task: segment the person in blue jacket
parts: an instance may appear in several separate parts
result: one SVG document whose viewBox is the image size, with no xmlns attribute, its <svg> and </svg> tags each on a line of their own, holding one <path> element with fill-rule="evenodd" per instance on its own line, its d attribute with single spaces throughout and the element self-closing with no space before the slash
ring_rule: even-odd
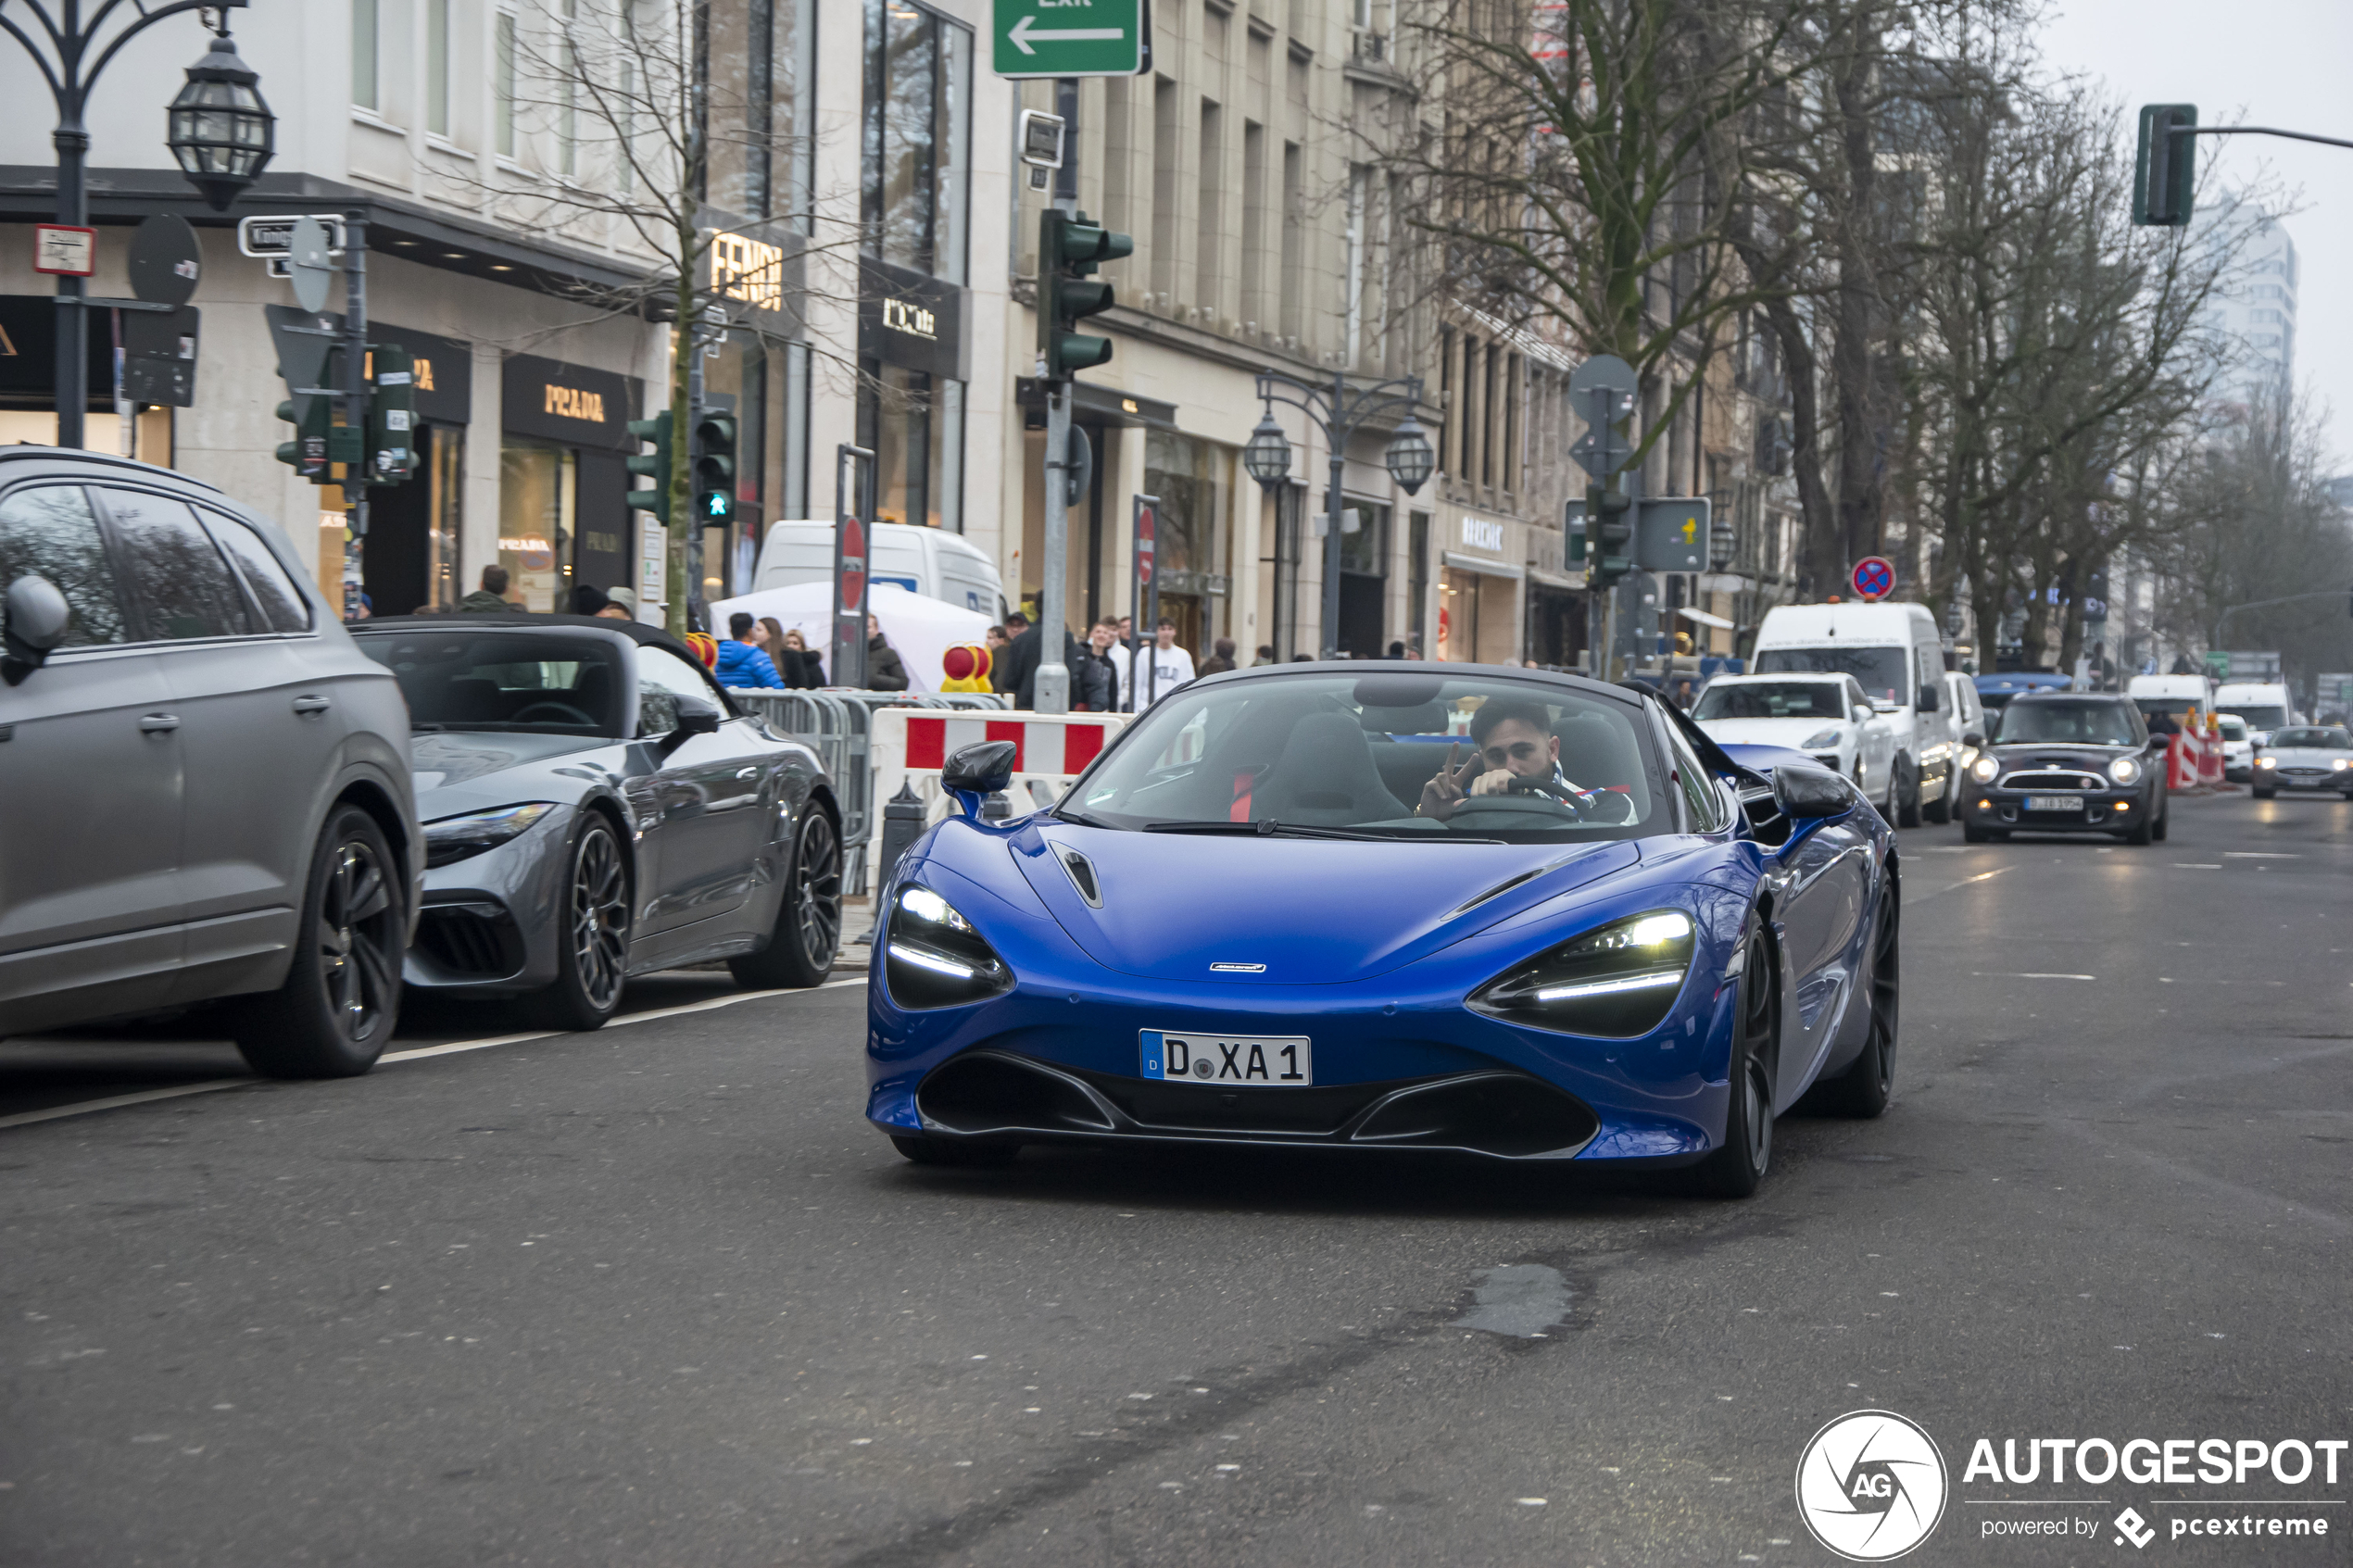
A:
<svg viewBox="0 0 2353 1568">
<path fill-rule="evenodd" d="M 740 610 L 730 617 L 730 637 L 719 642 L 714 673 L 721 686 L 732 688 L 783 688 L 785 684 L 768 654 L 747 640 L 756 618 Z"/>
</svg>

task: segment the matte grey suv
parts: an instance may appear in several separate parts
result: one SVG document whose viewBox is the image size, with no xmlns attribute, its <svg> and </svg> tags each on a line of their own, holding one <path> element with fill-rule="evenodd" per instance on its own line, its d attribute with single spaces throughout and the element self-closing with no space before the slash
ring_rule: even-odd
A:
<svg viewBox="0 0 2353 1568">
<path fill-rule="evenodd" d="M 5 657 L 0 659 L 0 1036 L 232 997 L 229 1024 L 250 1065 L 273 1077 L 341 1076 L 367 1071 L 392 1035 L 422 869 L 408 753 L 408 713 L 393 676 L 359 652 L 276 529 L 211 487 L 165 470 L 84 452 L 29 446 L 0 449 L 0 595 L 5 595 Z"/>
</svg>

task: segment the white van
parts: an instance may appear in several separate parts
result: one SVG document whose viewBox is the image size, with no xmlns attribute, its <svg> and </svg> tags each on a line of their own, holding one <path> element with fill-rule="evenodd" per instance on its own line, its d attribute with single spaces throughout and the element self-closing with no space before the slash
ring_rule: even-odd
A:
<svg viewBox="0 0 2353 1568">
<path fill-rule="evenodd" d="M 2178 722 L 2184 712 L 2190 715 L 2192 725 L 2203 734 L 2207 719 L 2214 709 L 2215 684 L 2210 678 L 2203 674 L 2146 674 L 2133 676 L 2127 684 L 2127 694 L 2146 718 L 2164 713 Z"/>
<path fill-rule="evenodd" d="M 2300 715 L 2293 709 L 2286 684 L 2274 683 L 2237 683 L 2221 685 L 2214 693 L 2212 703 L 2214 710 L 2236 714 L 2244 721 L 2255 746 L 2268 745 L 2271 732 L 2300 721 Z"/>
<path fill-rule="evenodd" d="M 1751 672 L 1834 671 L 1853 674 L 1896 740 L 1891 820 L 1904 827 L 1948 821 L 1960 780 L 1948 717 L 1941 636 L 1935 618 L 1924 605 L 1883 602 L 1784 606 L 1768 610 L 1758 632 Z"/>
<path fill-rule="evenodd" d="M 1000 574 L 987 554 L 957 533 L 918 525 L 881 523 L 870 525 L 869 581 L 895 583 L 913 593 L 972 609 L 1000 622 L 1006 611 Z M 769 527 L 758 560 L 749 592 L 827 580 L 834 569 L 835 524 L 829 521 L 779 521 Z"/>
</svg>

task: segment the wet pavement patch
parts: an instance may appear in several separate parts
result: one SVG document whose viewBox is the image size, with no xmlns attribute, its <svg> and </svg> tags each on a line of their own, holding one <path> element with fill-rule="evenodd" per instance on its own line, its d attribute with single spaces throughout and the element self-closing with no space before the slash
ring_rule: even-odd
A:
<svg viewBox="0 0 2353 1568">
<path fill-rule="evenodd" d="M 1472 1292 L 1476 1306 L 1449 1325 L 1521 1338 L 1541 1337 L 1568 1318 L 1574 1295 L 1562 1273 L 1544 1264 L 1504 1264 L 1482 1270 Z"/>
</svg>

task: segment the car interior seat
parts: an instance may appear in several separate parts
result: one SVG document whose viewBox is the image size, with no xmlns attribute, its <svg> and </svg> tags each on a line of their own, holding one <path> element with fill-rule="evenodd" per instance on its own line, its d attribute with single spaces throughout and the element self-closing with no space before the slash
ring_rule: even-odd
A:
<svg viewBox="0 0 2353 1568">
<path fill-rule="evenodd" d="M 1257 795 L 1252 818 L 1315 825 L 1340 826 L 1411 816 L 1411 809 L 1402 804 L 1386 785 L 1358 721 L 1345 713 L 1327 712 L 1307 715 L 1292 727 L 1283 749 Z"/>
<path fill-rule="evenodd" d="M 1403 708 L 1366 707 L 1361 710 L 1359 721 L 1368 739 L 1372 758 L 1390 793 L 1404 803 L 1417 802 L 1425 786 L 1444 761 L 1449 747 L 1429 739 L 1391 737 L 1429 737 L 1447 734 L 1450 709 L 1444 703 L 1433 701 L 1416 706 Z"/>
<path fill-rule="evenodd" d="M 1646 773 L 1628 723 L 1596 712 L 1565 714 L 1553 730 L 1560 741 L 1560 767 L 1564 775 L 1582 789 L 1621 789 L 1629 795 L 1637 809 L 1638 818 L 1648 816 L 1651 807 Z"/>
</svg>

